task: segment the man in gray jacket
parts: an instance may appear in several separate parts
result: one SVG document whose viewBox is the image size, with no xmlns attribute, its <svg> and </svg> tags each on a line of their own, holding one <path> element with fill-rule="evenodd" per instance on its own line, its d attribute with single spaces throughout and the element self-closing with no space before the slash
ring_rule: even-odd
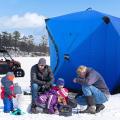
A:
<svg viewBox="0 0 120 120">
<path fill-rule="evenodd" d="M 87 109 L 83 110 L 85 111 L 80 111 L 80 113 L 89 113 L 94 114 L 99 112 L 105 108 L 106 107 L 102 104 L 108 100 L 108 96 L 110 95 L 108 88 L 103 78 L 98 72 L 91 68 L 89 68 L 85 66 L 81 65 L 83 66 L 78 67 L 77 71 L 76 71 L 78 75 L 78 77 L 73 80 L 74 83 L 78 83 L 81 84 L 82 90 L 84 95 L 82 96 L 78 96 L 76 99 L 78 103 L 78 104 L 83 105 L 87 105 Z"/>
<path fill-rule="evenodd" d="M 38 63 L 39 64 L 34 64 L 36 65 L 32 66 L 31 71 L 31 86 L 32 100 L 32 104 L 31 109 L 34 114 L 36 112 L 35 109 L 36 111 L 35 107 L 36 109 L 35 101 L 38 96 L 38 91 L 41 89 L 48 89 L 52 84 L 54 80 L 54 77 L 51 69 L 50 66 L 46 65 L 46 60 L 43 58 L 41 58 Z"/>
</svg>

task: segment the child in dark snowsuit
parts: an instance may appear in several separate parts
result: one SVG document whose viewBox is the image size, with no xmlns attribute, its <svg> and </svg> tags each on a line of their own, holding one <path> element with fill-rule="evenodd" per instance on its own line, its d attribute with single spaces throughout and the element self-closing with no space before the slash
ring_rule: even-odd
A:
<svg viewBox="0 0 120 120">
<path fill-rule="evenodd" d="M 3 100 L 4 108 L 4 112 L 6 113 L 10 113 L 8 112 L 13 111 L 13 100 L 12 100 L 14 96 L 15 98 L 14 90 L 13 81 L 15 77 L 13 73 L 12 72 L 8 72 L 5 77 L 4 76 L 1 80 L 1 91 L 2 89 L 1 93 L 1 97 Z"/>
</svg>

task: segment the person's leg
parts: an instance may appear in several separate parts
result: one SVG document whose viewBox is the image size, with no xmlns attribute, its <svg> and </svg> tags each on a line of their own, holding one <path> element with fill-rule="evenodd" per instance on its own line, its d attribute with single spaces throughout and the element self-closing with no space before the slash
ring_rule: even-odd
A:
<svg viewBox="0 0 120 120">
<path fill-rule="evenodd" d="M 40 87 L 39 88 L 38 84 L 33 83 L 32 85 L 31 83 L 31 90 L 32 98 L 31 111 L 32 113 L 37 114 L 38 112 L 36 108 L 36 100 L 38 96 L 38 91 Z"/>
<path fill-rule="evenodd" d="M 23 95 L 22 94 L 18 94 L 17 97 L 17 108 L 20 109 L 22 108 L 22 103 Z"/>
<path fill-rule="evenodd" d="M 77 103 L 81 105 L 87 105 L 87 102 L 85 96 L 84 95 L 82 96 L 78 96 L 76 99 Z"/>
<path fill-rule="evenodd" d="M 5 113 L 9 113 L 10 111 L 10 102 L 8 98 L 4 98 L 3 101 L 4 107 L 4 111 Z"/>
<path fill-rule="evenodd" d="M 90 89 L 90 86 L 84 86 L 86 85 L 82 86 L 83 96 L 78 96 L 76 99 L 78 104 L 83 105 L 87 105 L 88 104 L 86 98 L 86 96 L 92 96 L 92 93 Z"/>
<path fill-rule="evenodd" d="M 11 99 L 9 99 L 10 105 L 10 111 L 13 111 L 14 110 L 13 105 L 13 100 Z"/>
<path fill-rule="evenodd" d="M 31 85 L 31 89 L 32 99 L 32 103 L 35 103 L 35 99 L 36 99 L 38 95 L 38 91 L 39 87 L 38 84 L 34 83 L 32 84 Z"/>
<path fill-rule="evenodd" d="M 95 87 L 91 85 L 92 86 L 86 86 L 88 85 L 84 86 L 86 85 L 82 86 L 82 89 L 84 96 L 93 96 L 95 100 L 96 105 L 97 104 L 101 104 L 107 101 L 108 100 L 104 93 L 102 91 Z"/>
<path fill-rule="evenodd" d="M 108 101 L 108 99 L 102 91 L 97 88 L 93 86 L 90 86 L 90 88 L 95 99 L 96 107 L 96 113 L 97 113 L 104 109 L 106 107 L 102 104 L 107 101 Z"/>
<path fill-rule="evenodd" d="M 82 111 L 79 112 L 82 113 L 88 113 L 95 114 L 96 113 L 96 109 L 94 97 L 93 98 L 92 92 L 90 88 L 90 86 L 84 85 L 82 87 L 82 92 L 83 90 L 84 97 L 80 97 L 82 98 L 79 100 L 84 100 L 84 103 L 87 104 L 87 109 L 86 109 Z M 79 101 L 80 103 L 81 105 L 81 101 Z M 82 103 L 83 105 L 83 102 Z"/>
<path fill-rule="evenodd" d="M 92 105 L 92 107 L 96 105 L 96 112 L 98 112 L 103 109 L 105 108 L 103 104 L 103 103 L 107 101 L 107 98 L 103 92 L 100 92 L 102 91 L 97 88 L 91 85 L 92 86 L 86 86 L 88 85 L 84 86 L 86 85 L 82 86 L 82 88 L 83 92 L 86 97 L 86 98 L 88 105 L 87 112 L 89 112 L 93 109 L 88 109 L 91 107 Z"/>
<path fill-rule="evenodd" d="M 50 114 L 54 114 L 56 111 L 55 112 L 55 107 L 58 101 L 58 99 L 56 95 L 52 95 L 52 93 L 49 97 L 48 101 L 47 102 L 47 107 L 48 111 Z"/>
</svg>

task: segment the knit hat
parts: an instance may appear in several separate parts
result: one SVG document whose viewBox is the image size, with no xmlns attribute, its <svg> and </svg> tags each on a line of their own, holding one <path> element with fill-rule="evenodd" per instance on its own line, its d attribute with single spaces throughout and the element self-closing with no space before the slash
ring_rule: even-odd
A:
<svg viewBox="0 0 120 120">
<path fill-rule="evenodd" d="M 8 76 L 14 76 L 15 77 L 14 73 L 13 72 L 9 72 L 5 75 Z"/>
<path fill-rule="evenodd" d="M 42 65 L 46 65 L 46 59 L 44 58 L 40 58 L 40 59 L 38 63 L 38 64 Z"/>
<path fill-rule="evenodd" d="M 68 90 L 65 88 L 63 88 L 57 91 L 58 96 L 59 95 L 65 98 L 68 97 Z"/>
<path fill-rule="evenodd" d="M 60 85 L 64 86 L 64 79 L 62 78 L 58 78 L 57 82 L 57 86 L 61 86 Z"/>
<path fill-rule="evenodd" d="M 14 73 L 12 72 L 8 72 L 6 75 L 8 80 L 13 81 L 13 80 L 15 77 Z"/>
</svg>

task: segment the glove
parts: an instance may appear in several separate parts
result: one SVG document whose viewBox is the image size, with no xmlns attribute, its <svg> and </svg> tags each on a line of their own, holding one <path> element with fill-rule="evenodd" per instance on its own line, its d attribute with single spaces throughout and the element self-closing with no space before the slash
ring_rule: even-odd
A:
<svg viewBox="0 0 120 120">
<path fill-rule="evenodd" d="M 13 94 L 12 97 L 16 98 L 16 96 L 17 95 Z"/>
<path fill-rule="evenodd" d="M 46 87 L 49 88 L 53 87 L 52 86 L 52 84 L 53 83 L 50 82 L 46 83 Z"/>
<path fill-rule="evenodd" d="M 73 81 L 75 83 L 77 83 L 77 78 L 74 78 Z"/>
<path fill-rule="evenodd" d="M 85 79 L 79 78 L 74 78 L 73 81 L 74 83 L 78 83 L 84 80 Z"/>
<path fill-rule="evenodd" d="M 41 85 L 45 85 L 47 83 L 44 81 L 38 81 L 38 84 Z"/>
</svg>

